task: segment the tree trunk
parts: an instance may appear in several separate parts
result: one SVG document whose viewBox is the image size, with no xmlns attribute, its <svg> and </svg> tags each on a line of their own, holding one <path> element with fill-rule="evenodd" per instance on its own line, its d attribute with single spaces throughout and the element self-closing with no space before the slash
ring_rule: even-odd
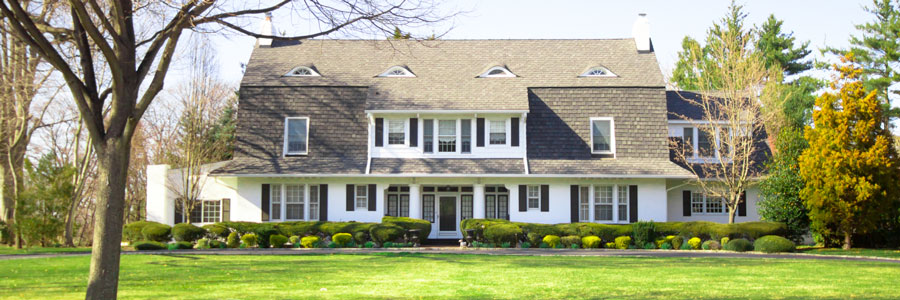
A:
<svg viewBox="0 0 900 300">
<path fill-rule="evenodd" d="M 15 222 L 14 221 L 16 202 L 13 192 L 14 188 L 14 183 L 12 176 L 11 169 L 4 164 L 0 164 L 0 195 L 2 195 L 2 201 L 0 201 L 0 220 L 6 223 L 8 229 L 7 232 L 9 236 L 4 236 L 6 243 L 11 246 L 15 244 L 16 238 Z"/>
<path fill-rule="evenodd" d="M 728 223 L 730 224 L 734 224 L 735 218 L 737 211 L 737 205 L 735 205 L 735 207 L 729 209 L 729 219 Z"/>
<path fill-rule="evenodd" d="M 851 249 L 852 245 L 852 235 L 851 231 L 847 230 L 845 230 L 844 233 L 844 242 L 842 248 L 842 249 L 847 250 Z"/>
<path fill-rule="evenodd" d="M 68 247 L 74 247 L 73 237 L 73 233 L 75 220 L 75 215 L 78 204 L 80 198 L 74 195 L 70 203 L 66 217 L 65 234 L 65 245 Z"/>
<path fill-rule="evenodd" d="M 86 299 L 115 299 L 117 294 L 119 268 L 122 234 L 124 219 L 124 200 L 130 152 L 130 143 L 127 137 L 110 137 L 102 147 L 97 147 L 98 164 L 98 176 L 104 184 L 99 184 L 98 197 L 95 209 L 95 217 L 91 261 L 89 279 L 86 295 Z"/>
</svg>

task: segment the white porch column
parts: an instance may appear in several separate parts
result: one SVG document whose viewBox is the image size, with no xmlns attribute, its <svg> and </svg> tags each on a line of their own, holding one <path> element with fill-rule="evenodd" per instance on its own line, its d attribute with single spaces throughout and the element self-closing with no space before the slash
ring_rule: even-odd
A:
<svg viewBox="0 0 900 300">
<path fill-rule="evenodd" d="M 475 219 L 481 219 L 485 218 L 485 184 L 474 184 L 473 214 Z"/>
<path fill-rule="evenodd" d="M 420 184 L 409 184 L 410 193 L 409 196 L 410 197 L 409 202 L 409 217 L 411 218 L 422 219 L 422 208 L 420 188 Z"/>
</svg>

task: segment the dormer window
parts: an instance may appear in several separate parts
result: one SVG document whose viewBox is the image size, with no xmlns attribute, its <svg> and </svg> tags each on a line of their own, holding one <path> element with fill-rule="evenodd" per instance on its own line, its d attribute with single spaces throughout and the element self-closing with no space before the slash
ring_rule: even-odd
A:
<svg viewBox="0 0 900 300">
<path fill-rule="evenodd" d="M 487 70 L 487 71 L 477 77 L 483 78 L 504 77 L 517 77 L 516 75 L 511 72 L 506 68 L 501 66 L 496 66 Z"/>
<path fill-rule="evenodd" d="M 598 66 L 599 67 L 592 67 L 578 77 L 616 77 L 616 75 L 609 71 L 607 68 Z"/>
<path fill-rule="evenodd" d="M 591 129 L 591 149 L 593 154 L 615 154 L 615 138 L 613 118 L 609 117 L 595 117 L 590 119 Z"/>
<path fill-rule="evenodd" d="M 401 66 L 394 66 L 377 76 L 380 77 L 416 77 L 408 68 Z"/>
<path fill-rule="evenodd" d="M 321 76 L 320 74 L 310 67 L 305 66 L 301 66 L 293 69 L 283 76 L 292 77 L 316 77 Z"/>
</svg>

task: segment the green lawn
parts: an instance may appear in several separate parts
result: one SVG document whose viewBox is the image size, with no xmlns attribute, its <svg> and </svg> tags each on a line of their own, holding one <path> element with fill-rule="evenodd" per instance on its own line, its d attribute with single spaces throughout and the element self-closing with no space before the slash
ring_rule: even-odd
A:
<svg viewBox="0 0 900 300">
<path fill-rule="evenodd" d="M 0 246 L 0 255 L 21 254 L 36 254 L 51 253 L 74 252 L 90 252 L 92 248 L 88 247 L 78 247 L 74 248 L 56 247 L 35 247 L 18 249 L 13 247 L 4 246 Z"/>
<path fill-rule="evenodd" d="M 892 249 L 874 249 L 856 248 L 848 250 L 844 250 L 839 248 L 805 248 L 807 249 L 800 248 L 798 252 L 812 254 L 829 255 L 852 256 L 858 256 L 879 257 L 900 259 L 900 250 Z"/>
<path fill-rule="evenodd" d="M 652 298 L 680 299 L 691 298 L 746 298 L 769 299 L 798 298 L 841 298 L 891 299 L 900 294 L 900 264 L 890 263 L 767 259 L 687 258 L 589 257 L 559 256 L 508 256 L 436 254 L 339 254 L 333 255 L 259 256 L 147 255 L 123 255 L 119 293 L 121 299 L 210 299 L 379 298 Z M 83 298 L 89 257 L 40 258 L 0 261 L 0 299 L 35 299 L 39 298 L 70 299 Z"/>
</svg>

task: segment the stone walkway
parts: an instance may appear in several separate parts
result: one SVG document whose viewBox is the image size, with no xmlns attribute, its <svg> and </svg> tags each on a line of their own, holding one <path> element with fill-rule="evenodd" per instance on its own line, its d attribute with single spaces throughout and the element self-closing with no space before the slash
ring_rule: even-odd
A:
<svg viewBox="0 0 900 300">
<path fill-rule="evenodd" d="M 858 261 L 900 263 L 900 259 L 872 257 L 827 255 L 795 253 L 770 254 L 746 252 L 742 253 L 725 251 L 692 251 L 670 250 L 630 250 L 596 249 L 589 250 L 581 249 L 477 249 L 453 247 L 424 247 L 420 248 L 388 248 L 368 249 L 350 248 L 328 249 L 324 248 L 308 249 L 228 249 L 136 251 L 123 251 L 123 255 L 294 255 L 317 254 L 362 254 L 385 253 L 453 254 L 508 255 L 537 256 L 596 256 L 665 257 L 698 258 L 753 258 L 776 259 L 829 260 Z M 73 256 L 86 256 L 91 252 L 70 252 L 68 253 L 0 255 L 0 260 Z"/>
</svg>

